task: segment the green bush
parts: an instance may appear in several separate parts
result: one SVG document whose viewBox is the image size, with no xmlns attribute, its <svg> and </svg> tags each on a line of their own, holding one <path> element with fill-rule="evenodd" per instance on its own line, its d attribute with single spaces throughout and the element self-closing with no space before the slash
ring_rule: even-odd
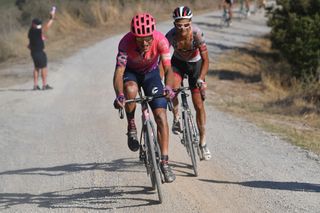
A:
<svg viewBox="0 0 320 213">
<path fill-rule="evenodd" d="M 291 65 L 291 70 L 288 70 L 289 74 L 293 77 L 306 82 L 317 80 L 319 78 L 320 56 L 320 0 L 277 0 L 278 8 L 273 11 L 268 23 L 272 28 L 271 37 L 273 48 L 278 49 Z"/>
</svg>

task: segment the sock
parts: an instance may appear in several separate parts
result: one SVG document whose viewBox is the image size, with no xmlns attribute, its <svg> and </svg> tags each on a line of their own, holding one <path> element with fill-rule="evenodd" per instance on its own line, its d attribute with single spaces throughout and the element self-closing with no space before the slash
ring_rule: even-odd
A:
<svg viewBox="0 0 320 213">
<path fill-rule="evenodd" d="M 161 162 L 163 163 L 167 163 L 168 161 L 168 155 L 161 155 Z"/>
</svg>

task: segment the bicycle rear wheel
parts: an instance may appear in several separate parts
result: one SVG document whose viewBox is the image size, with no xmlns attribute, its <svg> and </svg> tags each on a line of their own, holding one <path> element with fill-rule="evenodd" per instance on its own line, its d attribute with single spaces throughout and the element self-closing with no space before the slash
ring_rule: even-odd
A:
<svg viewBox="0 0 320 213">
<path fill-rule="evenodd" d="M 156 139 L 157 135 L 153 126 L 152 123 L 148 122 L 146 124 L 146 129 L 145 133 L 146 135 L 145 140 L 146 138 L 147 153 L 150 165 L 150 176 L 151 182 L 153 189 L 157 188 L 159 202 L 162 203 L 163 199 L 161 187 L 162 181 L 161 183 L 161 178 L 159 162 L 159 155 L 160 153 L 159 146 Z M 158 156 L 155 155 L 159 154 L 158 155 Z"/>
<path fill-rule="evenodd" d="M 195 176 L 198 176 L 197 164 L 195 156 L 195 150 L 193 144 L 192 138 L 193 138 L 191 130 L 192 130 L 190 117 L 188 113 L 185 110 L 182 114 L 183 120 L 183 126 L 184 124 L 183 132 L 183 136 L 185 141 L 185 145 L 188 153 L 191 159 L 192 167 L 194 171 Z"/>
</svg>

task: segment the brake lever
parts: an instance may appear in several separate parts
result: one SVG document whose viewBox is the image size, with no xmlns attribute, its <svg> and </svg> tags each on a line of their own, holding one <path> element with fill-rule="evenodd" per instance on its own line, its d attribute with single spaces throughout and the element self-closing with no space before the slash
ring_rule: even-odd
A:
<svg viewBox="0 0 320 213">
<path fill-rule="evenodd" d="M 118 112 L 119 112 L 119 116 L 121 120 L 122 119 L 124 118 L 124 112 L 123 108 L 120 108 Z"/>
</svg>

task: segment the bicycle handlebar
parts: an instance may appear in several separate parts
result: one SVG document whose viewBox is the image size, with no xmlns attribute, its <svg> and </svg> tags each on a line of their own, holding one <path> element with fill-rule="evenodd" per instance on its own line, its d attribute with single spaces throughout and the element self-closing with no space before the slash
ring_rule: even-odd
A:
<svg viewBox="0 0 320 213">
<path fill-rule="evenodd" d="M 136 103 L 149 102 L 153 100 L 154 99 L 165 97 L 167 95 L 161 94 L 155 94 L 157 95 L 148 96 L 144 96 L 132 99 L 129 99 L 124 102 L 127 103 L 131 103 L 135 102 Z"/>
<path fill-rule="evenodd" d="M 181 87 L 177 89 L 174 89 L 174 92 L 176 92 L 176 95 L 183 91 L 188 90 L 190 90 L 190 87 Z"/>
<path fill-rule="evenodd" d="M 144 96 L 132 99 L 125 100 L 125 103 L 140 103 L 140 104 L 144 102 L 149 102 L 155 99 L 160 98 L 166 97 L 166 95 L 162 94 L 155 94 L 157 95 L 148 96 Z M 119 115 L 120 119 L 123 119 L 124 117 L 124 112 L 123 108 L 120 108 L 119 111 Z M 171 112 L 173 108 L 173 107 L 171 99 L 169 102 L 168 100 L 168 107 Z"/>
</svg>

